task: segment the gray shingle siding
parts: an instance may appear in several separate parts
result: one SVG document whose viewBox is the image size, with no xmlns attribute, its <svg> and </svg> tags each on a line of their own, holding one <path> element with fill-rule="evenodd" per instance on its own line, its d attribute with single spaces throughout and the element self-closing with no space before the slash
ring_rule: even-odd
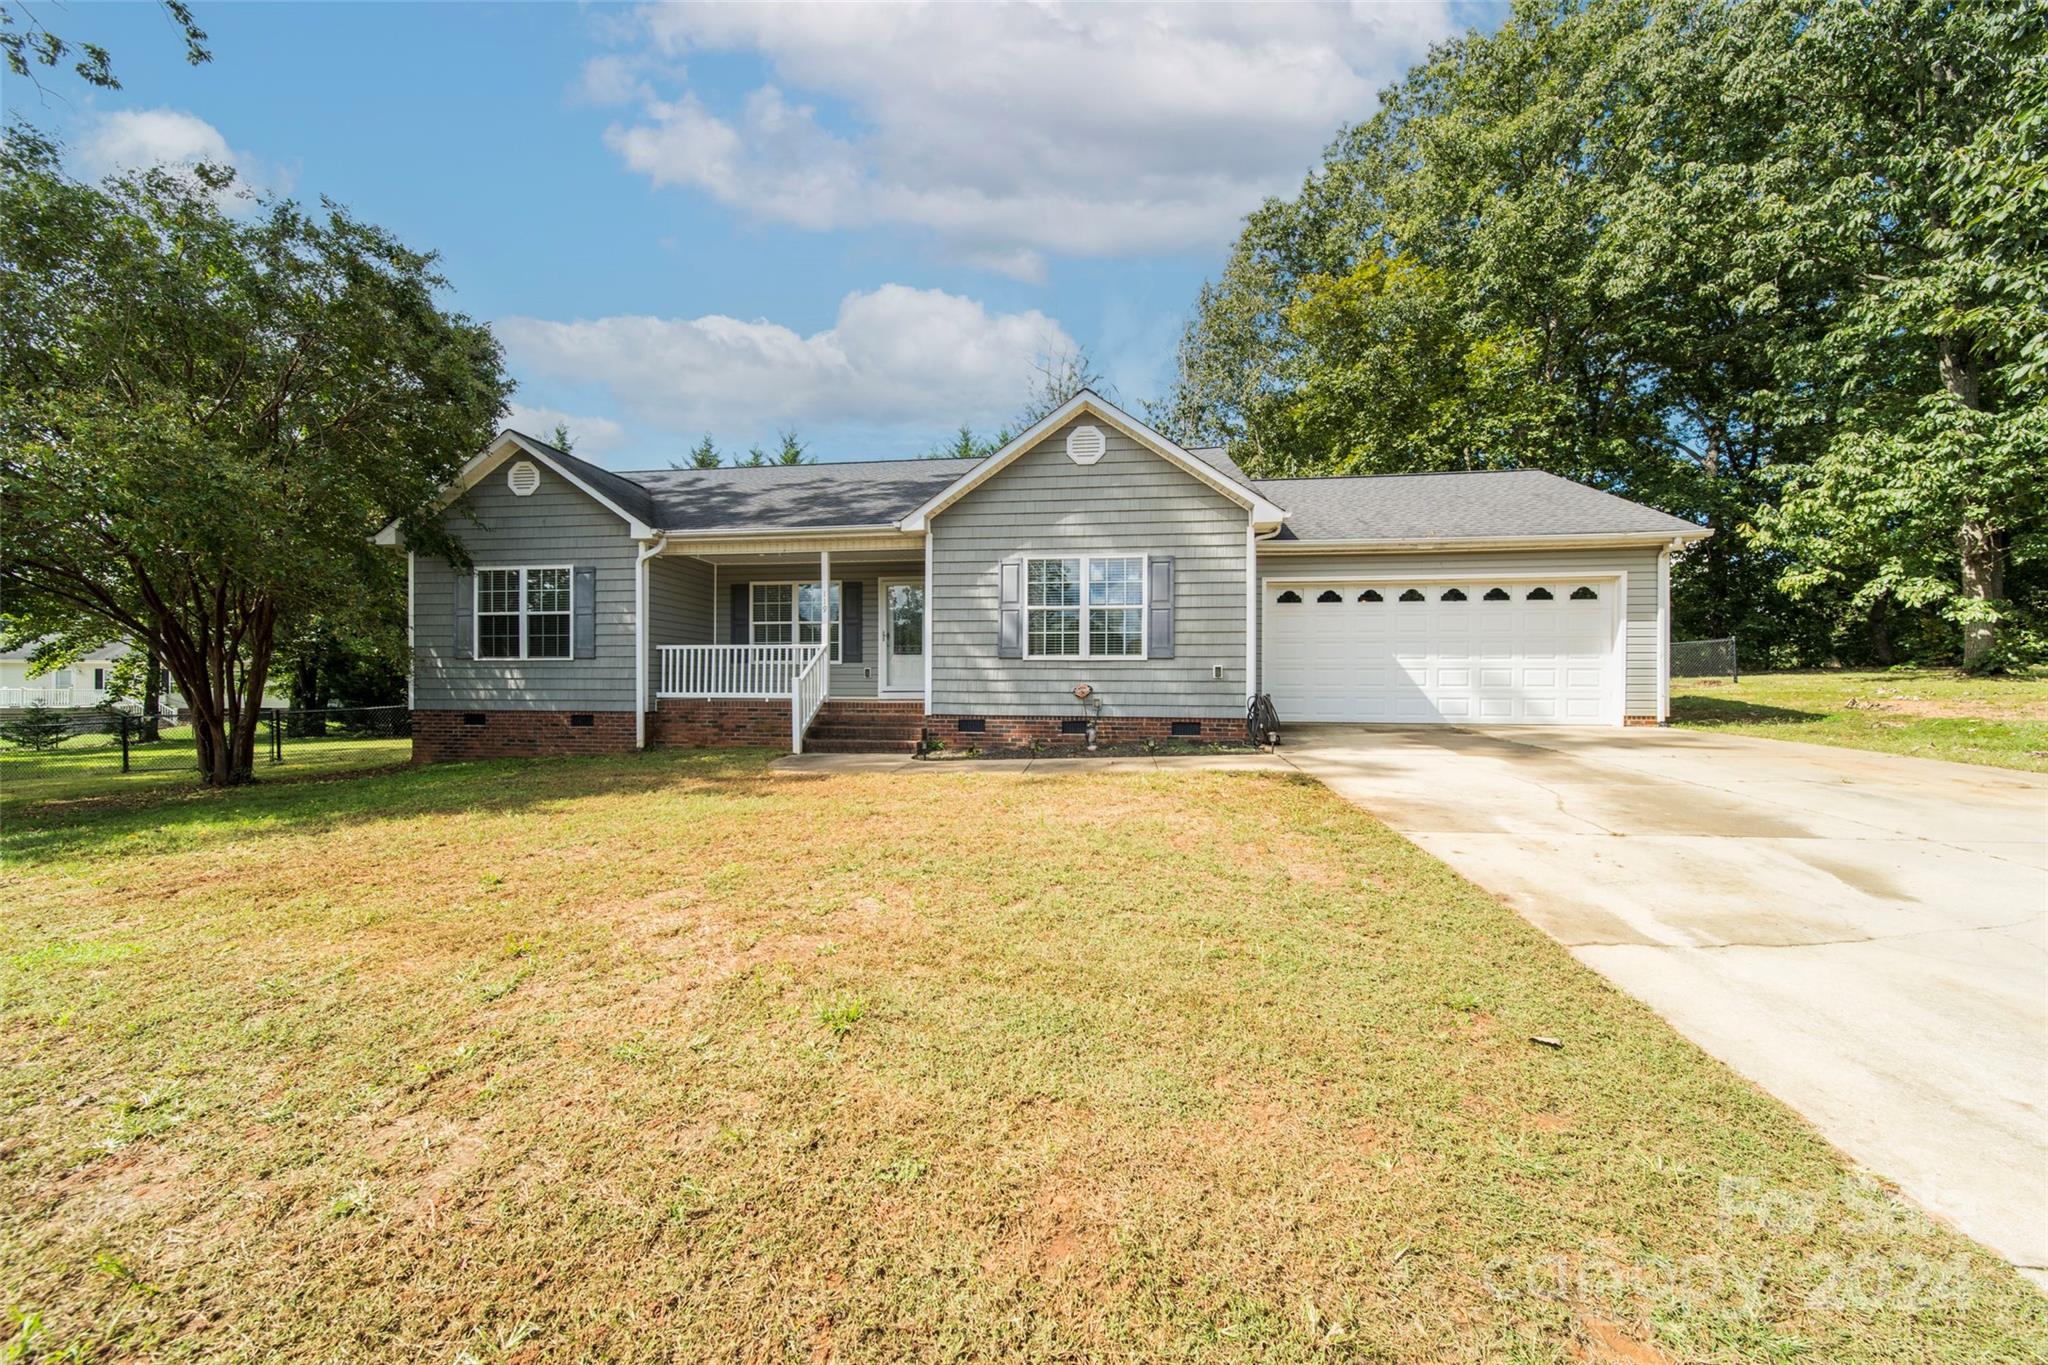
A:
<svg viewBox="0 0 2048 1365">
<path fill-rule="evenodd" d="M 1611 574 L 1620 570 L 1627 573 L 1625 691 L 1625 710 L 1628 715 L 1655 715 L 1658 709 L 1659 669 L 1659 551 L 1654 547 L 1606 550 L 1553 550 L 1388 552 L 1368 553 L 1261 553 L 1258 569 L 1262 582 L 1267 578 L 1363 575 L 1413 575 L 1419 580 L 1490 573 L 1567 578 L 1578 572 Z"/>
<path fill-rule="evenodd" d="M 858 662 L 846 661 L 830 666 L 829 695 L 849 698 L 878 697 L 882 670 L 882 611 L 880 582 L 904 579 L 923 581 L 923 563 L 916 559 L 852 565 L 835 559 L 832 576 L 843 585 L 860 582 L 862 603 L 862 657 Z M 778 561 L 771 565 L 721 568 L 714 603 L 713 643 L 727 643 L 730 638 L 730 584 L 761 582 L 816 582 L 818 561 L 814 555 L 800 560 Z"/>
<path fill-rule="evenodd" d="M 1218 717 L 1242 714 L 1245 694 L 1245 509 L 1103 423 L 1107 440 L 1107 452 L 1094 466 L 1077 466 L 1064 455 L 1067 427 L 1053 434 L 933 519 L 933 713 L 1003 715 L 1079 714 L 1071 689 L 1084 680 L 1096 688 L 1106 715 Z M 1175 557 L 1176 654 L 1173 659 L 997 659 L 998 567 L 1005 558 L 1022 555 L 1120 552 Z"/>
<path fill-rule="evenodd" d="M 713 567 L 700 559 L 675 556 L 658 556 L 649 561 L 648 610 L 649 669 L 648 674 L 649 706 L 660 683 L 659 646 L 713 643 Z"/>
<path fill-rule="evenodd" d="M 442 561 L 420 554 L 413 567 L 415 708 L 421 709 L 519 709 L 631 711 L 634 705 L 634 570 L 636 547 L 624 521 L 545 468 L 537 491 L 525 498 L 512 495 L 499 471 L 472 488 L 465 502 L 476 520 L 452 509 L 443 521 L 480 567 L 594 566 L 596 570 L 595 658 L 524 661 L 488 661 L 454 658 L 454 572 Z"/>
</svg>

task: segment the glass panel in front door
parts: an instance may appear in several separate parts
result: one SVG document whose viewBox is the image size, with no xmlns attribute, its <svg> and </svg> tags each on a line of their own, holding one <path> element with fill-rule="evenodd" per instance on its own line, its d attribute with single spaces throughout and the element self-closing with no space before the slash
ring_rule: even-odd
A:
<svg viewBox="0 0 2048 1365">
<path fill-rule="evenodd" d="M 899 657 L 913 657 L 922 655 L 923 637 L 924 590 L 920 585 L 900 584 L 889 587 L 888 604 L 891 653 Z"/>
</svg>

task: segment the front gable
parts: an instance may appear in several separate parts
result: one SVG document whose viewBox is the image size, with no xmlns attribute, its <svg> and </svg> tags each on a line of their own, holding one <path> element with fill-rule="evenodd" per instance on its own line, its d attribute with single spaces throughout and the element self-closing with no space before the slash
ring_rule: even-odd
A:
<svg viewBox="0 0 2048 1365">
<path fill-rule="evenodd" d="M 1029 525 L 1089 532 L 1091 538 L 1215 533 L 1214 527 L 1242 542 L 1248 510 L 1244 502 L 1177 468 L 1119 430 L 1083 413 L 1043 436 L 947 505 L 940 519 L 1018 526 L 1020 538 Z"/>
<path fill-rule="evenodd" d="M 516 484 L 529 496 L 537 485 L 563 485 L 623 522 L 625 532 L 638 540 L 651 537 L 655 532 L 637 508 L 628 506 L 589 477 L 591 468 L 579 460 L 563 460 L 552 448 L 508 430 L 468 463 L 442 495 L 437 510 L 445 513 L 466 497 L 473 508 L 478 502 L 497 503 L 501 490 L 517 497 L 513 475 L 516 469 L 521 476 Z M 398 522 L 392 522 L 378 532 L 373 541 L 380 546 L 397 547 L 402 544 Z M 541 476 L 536 480 L 526 473 L 528 469 Z M 623 482 L 615 476 L 607 476 L 614 482 Z"/>
<path fill-rule="evenodd" d="M 1113 495 L 1112 478 L 1128 476 L 1141 467 L 1152 476 L 1169 469 L 1174 479 L 1204 488 L 1241 510 L 1262 530 L 1277 527 L 1286 514 L 1252 487 L 1200 459 L 1086 389 L 1003 448 L 982 461 L 897 524 L 904 532 L 928 532 L 932 518 L 972 497 L 1023 461 L 1042 472 L 1064 466 L 1078 484 L 1099 486 Z"/>
</svg>

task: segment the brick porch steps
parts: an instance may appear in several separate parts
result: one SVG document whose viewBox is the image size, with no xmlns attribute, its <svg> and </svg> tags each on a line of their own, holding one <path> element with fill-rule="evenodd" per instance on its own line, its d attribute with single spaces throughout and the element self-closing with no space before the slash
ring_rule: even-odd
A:
<svg viewBox="0 0 2048 1365">
<path fill-rule="evenodd" d="M 809 752 L 866 753 L 914 753 L 924 724 L 922 700 L 827 699 L 806 733 L 804 747 Z"/>
</svg>

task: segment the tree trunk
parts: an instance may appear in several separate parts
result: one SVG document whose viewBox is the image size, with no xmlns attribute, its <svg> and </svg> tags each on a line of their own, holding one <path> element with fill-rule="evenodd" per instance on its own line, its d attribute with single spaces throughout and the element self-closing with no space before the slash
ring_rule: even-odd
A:
<svg viewBox="0 0 2048 1365">
<path fill-rule="evenodd" d="M 1964 523 L 1957 535 L 1963 593 L 1966 598 L 1981 602 L 1990 602 L 2004 597 L 2004 537 L 1997 529 L 1981 520 Z M 1963 664 L 1966 669 L 1978 665 L 1997 645 L 1997 622 L 1990 620 L 1973 620 L 1964 623 Z"/>
<path fill-rule="evenodd" d="M 151 645 L 147 648 L 143 700 L 142 737 L 145 741 L 154 742 L 160 738 L 161 687 L 162 667 L 160 655 L 155 646 Z"/>
<path fill-rule="evenodd" d="M 1965 520 L 1956 533 L 1963 596 L 1973 602 L 1988 603 L 2004 597 L 2005 537 L 2003 531 L 1987 519 Z M 1951 334 L 1938 338 L 1939 372 L 1946 391 L 1962 406 L 1973 411 L 1983 411 L 1979 366 L 1969 339 Z M 1994 619 L 1971 620 L 1964 624 L 1963 667 L 1973 668 L 1996 648 L 1999 627 Z"/>
<path fill-rule="evenodd" d="M 1888 598 L 1881 597 L 1871 604 L 1867 619 L 1867 638 L 1873 662 L 1882 667 L 1890 667 L 1895 663 L 1896 657 L 1891 635 L 1888 611 Z"/>
</svg>

